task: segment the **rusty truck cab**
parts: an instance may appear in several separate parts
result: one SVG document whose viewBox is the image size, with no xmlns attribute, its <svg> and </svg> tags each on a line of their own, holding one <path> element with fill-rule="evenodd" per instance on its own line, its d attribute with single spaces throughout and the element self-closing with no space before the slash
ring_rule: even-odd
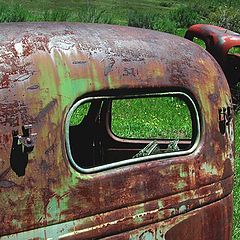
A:
<svg viewBox="0 0 240 240">
<path fill-rule="evenodd" d="M 232 224 L 233 151 L 233 126 L 231 96 L 227 81 L 221 68 L 208 52 L 186 39 L 164 33 L 140 29 L 107 25 L 92 25 L 73 23 L 31 23 L 27 24 L 0 24 L 1 33 L 0 50 L 1 65 L 0 94 L 0 229 L 1 239 L 155 239 L 179 240 L 186 239 L 224 240 L 231 239 Z"/>
<path fill-rule="evenodd" d="M 240 77 L 240 34 L 221 27 L 205 24 L 197 24 L 189 27 L 184 37 L 192 41 L 197 38 L 203 41 L 205 45 L 206 49 L 217 61 L 223 70 L 226 77 L 231 90 L 234 102 L 236 103 L 240 101 L 239 87 Z"/>
</svg>

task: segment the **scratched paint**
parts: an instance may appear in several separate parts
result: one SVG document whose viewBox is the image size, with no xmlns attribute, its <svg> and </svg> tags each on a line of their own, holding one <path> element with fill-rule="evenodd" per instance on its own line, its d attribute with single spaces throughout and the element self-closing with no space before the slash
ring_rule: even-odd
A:
<svg viewBox="0 0 240 240">
<path fill-rule="evenodd" d="M 185 239 L 208 239 L 209 235 L 205 235 L 206 229 L 211 229 L 211 233 L 210 235 L 211 239 L 222 239 L 231 238 L 228 232 L 229 228 L 228 227 L 220 229 L 219 231 L 217 227 L 213 228 L 211 226 L 218 224 L 218 215 L 219 217 L 222 210 L 226 215 L 226 206 L 222 209 L 222 205 L 218 203 L 214 203 L 211 208 L 208 206 L 203 208 L 203 213 L 207 215 L 208 214 L 213 212 L 213 209 L 217 212 L 215 218 L 211 218 L 208 222 L 203 221 L 204 215 L 201 215 L 201 213 L 196 210 L 191 213 L 183 214 L 179 217 L 167 220 L 166 221 L 144 227 L 111 237 L 104 238 L 104 240 L 117 239 L 152 239 L 163 240 L 174 239 L 178 240 Z M 190 227 L 194 223 L 199 225 L 194 227 Z M 224 201 L 226 202 L 231 201 L 229 198 Z M 219 213 L 215 210 L 219 209 Z M 227 225 L 227 221 L 225 224 Z"/>
<path fill-rule="evenodd" d="M 220 206 L 226 209 L 224 217 L 219 217 L 218 227 L 230 232 L 231 224 L 231 201 L 225 206 L 224 198 L 231 194 L 233 181 L 233 119 L 224 135 L 219 132 L 219 108 L 231 106 L 229 86 L 221 69 L 205 51 L 186 40 L 172 35 L 147 30 L 115 26 L 58 23 L 28 24 L 1 24 L 0 28 L 4 36 L 0 43 L 0 163 L 0 236 L 5 239 L 25 239 L 38 238 L 43 239 L 59 237 L 69 239 L 103 238 L 112 235 L 113 240 L 118 234 L 145 228 L 137 233 L 130 234 L 124 239 L 168 239 L 168 234 L 177 236 L 182 222 L 187 222 L 194 215 L 204 216 L 205 222 L 215 224 L 214 218 L 205 216 L 204 206 L 211 206 L 218 201 Z M 99 90 L 103 94 L 121 94 L 140 91 L 146 93 L 150 92 L 166 90 L 170 91 L 174 89 L 183 90 L 191 95 L 198 106 L 201 118 L 201 139 L 196 151 L 190 155 L 146 162 L 93 174 L 83 174 L 76 171 L 69 162 L 65 147 L 65 119 L 68 111 L 74 103 L 85 94 L 97 96 Z M 12 148 L 12 131 L 17 129 L 20 133 L 24 124 L 32 124 L 32 129 L 37 136 L 33 151 L 28 154 L 28 162 L 24 176 L 18 177 L 9 165 Z M 219 240 L 215 234 L 213 239 L 207 237 L 212 234 L 210 230 L 203 233 L 206 239 Z M 156 223 L 163 224 L 163 227 L 153 229 L 145 227 Z M 191 220 L 190 224 L 196 229 L 201 229 L 201 225 Z M 209 212 L 212 217 L 220 207 Z M 198 239 L 192 232 L 191 239 Z"/>
</svg>

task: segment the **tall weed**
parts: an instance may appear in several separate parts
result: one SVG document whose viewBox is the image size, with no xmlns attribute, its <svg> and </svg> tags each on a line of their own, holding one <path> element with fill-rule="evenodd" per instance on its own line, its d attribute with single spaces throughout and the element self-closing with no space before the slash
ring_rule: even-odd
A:
<svg viewBox="0 0 240 240">
<path fill-rule="evenodd" d="M 212 23 L 217 25 L 240 33 L 240 10 L 234 7 L 222 6 L 221 6 L 214 12 L 209 16 Z"/>
<path fill-rule="evenodd" d="M 5 4 L 1 4 L 0 7 L 0 22 L 22 22 L 26 21 L 29 14 L 27 10 L 24 9 L 21 5 L 17 4 L 13 5 L 14 6 L 9 6 Z"/>
<path fill-rule="evenodd" d="M 163 16 L 160 14 L 153 13 L 153 14 L 148 13 L 144 13 L 135 11 L 131 11 L 128 15 L 128 26 L 131 26 L 136 27 L 149 29 L 161 31 L 171 33 L 176 33 L 176 23 L 169 18 L 168 15 L 164 16 Z"/>
<path fill-rule="evenodd" d="M 68 10 L 55 9 L 53 10 L 47 10 L 43 12 L 42 19 L 44 21 L 67 21 L 69 19 L 70 15 L 70 11 Z"/>
<path fill-rule="evenodd" d="M 141 13 L 143 12 L 134 11 L 130 11 L 128 14 L 128 26 L 143 28 L 150 29 L 154 29 L 154 25 L 157 20 L 158 16 L 157 14 Z"/>
<path fill-rule="evenodd" d="M 181 6 L 172 12 L 171 17 L 172 21 L 175 21 L 177 25 L 177 27 L 181 28 L 186 27 L 188 27 L 192 25 L 200 22 L 201 21 L 201 17 L 199 15 L 190 5 L 186 5 L 186 6 L 183 5 Z"/>
<path fill-rule="evenodd" d="M 103 23 L 108 24 L 112 23 L 112 18 L 111 14 L 107 14 L 105 10 L 98 9 L 94 6 L 90 5 L 85 7 L 84 7 L 77 12 L 77 14 L 76 21 L 88 23 Z"/>
<path fill-rule="evenodd" d="M 169 33 L 174 34 L 176 34 L 177 30 L 177 23 L 174 21 L 170 19 L 172 18 L 165 16 L 157 18 L 154 24 L 154 28 L 152 29 L 156 30 Z"/>
</svg>

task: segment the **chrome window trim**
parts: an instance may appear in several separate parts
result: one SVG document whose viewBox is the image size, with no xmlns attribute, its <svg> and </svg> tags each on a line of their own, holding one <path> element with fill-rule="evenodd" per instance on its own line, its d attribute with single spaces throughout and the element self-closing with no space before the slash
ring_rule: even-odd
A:
<svg viewBox="0 0 240 240">
<path fill-rule="evenodd" d="M 200 119 L 198 110 L 196 105 L 192 98 L 187 94 L 183 92 L 163 92 L 165 93 L 142 94 L 128 95 L 120 96 L 108 96 L 90 97 L 84 98 L 78 101 L 72 106 L 67 114 L 65 125 L 65 137 L 67 154 L 70 162 L 74 167 L 77 170 L 82 173 L 89 174 L 98 172 L 127 165 L 143 162 L 155 160 L 159 160 L 165 158 L 188 155 L 195 151 L 199 145 L 201 129 L 200 124 Z M 116 99 L 138 97 L 168 96 L 172 95 L 181 95 L 187 98 L 192 105 L 195 112 L 197 132 L 197 135 L 194 143 L 190 149 L 174 152 L 170 152 L 157 154 L 149 156 L 123 160 L 118 162 L 110 163 L 105 165 L 89 168 L 83 168 L 78 165 L 74 160 L 72 156 L 70 142 L 69 134 L 70 120 L 72 115 L 77 108 L 82 104 L 91 100 L 98 99 Z"/>
</svg>

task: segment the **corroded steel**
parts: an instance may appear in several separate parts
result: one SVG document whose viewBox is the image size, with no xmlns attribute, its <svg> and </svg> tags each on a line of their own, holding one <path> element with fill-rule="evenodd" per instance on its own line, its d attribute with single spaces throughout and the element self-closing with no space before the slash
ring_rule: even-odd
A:
<svg viewBox="0 0 240 240">
<path fill-rule="evenodd" d="M 224 239 L 230 239 L 232 220 L 232 180 L 234 164 L 233 159 L 233 123 L 230 119 L 223 134 L 219 128 L 219 109 L 228 109 L 231 105 L 231 96 L 227 82 L 221 68 L 206 51 L 185 39 L 163 33 L 140 29 L 116 26 L 57 23 L 19 24 L 0 24 L 1 33 L 0 46 L 0 177 L 0 234 L 3 239 L 41 239 L 61 237 L 65 239 L 89 239 L 103 237 L 115 238 L 124 231 L 118 239 L 143 239 L 149 231 L 149 239 Z M 182 89 L 190 94 L 196 100 L 201 116 L 201 138 L 197 149 L 189 155 L 173 157 L 166 160 L 145 162 L 93 174 L 83 174 L 76 171 L 69 163 L 65 148 L 64 124 L 67 112 L 76 100 L 85 94 L 103 92 L 110 94 L 119 89 L 126 91 L 140 89 Z M 27 153 L 19 148 L 19 143 L 13 141 L 16 131 L 22 136 L 24 125 L 32 125 L 32 133 L 37 133 L 32 152 Z M 25 168 L 21 175 L 16 173 L 23 159 Z M 215 227 L 221 229 L 218 234 L 211 228 Z M 192 229 L 188 236 L 187 225 Z M 180 233 L 185 235 L 180 238 Z"/>
<path fill-rule="evenodd" d="M 196 37 L 204 41 L 206 45 L 206 50 L 210 52 L 215 58 L 218 62 L 222 68 L 226 76 L 228 81 L 231 88 L 234 88 L 240 80 L 240 54 L 229 54 L 229 50 L 234 47 L 240 47 L 240 34 L 226 29 L 221 27 L 211 25 L 203 24 L 197 24 L 190 27 L 185 34 L 185 38 L 192 40 Z"/>
</svg>

